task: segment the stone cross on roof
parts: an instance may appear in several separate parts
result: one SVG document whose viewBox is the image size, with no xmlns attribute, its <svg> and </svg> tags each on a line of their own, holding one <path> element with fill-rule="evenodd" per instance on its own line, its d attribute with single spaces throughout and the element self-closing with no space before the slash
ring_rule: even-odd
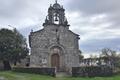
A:
<svg viewBox="0 0 120 80">
<path fill-rule="evenodd" d="M 57 0 L 54 1 L 57 3 Z"/>
</svg>

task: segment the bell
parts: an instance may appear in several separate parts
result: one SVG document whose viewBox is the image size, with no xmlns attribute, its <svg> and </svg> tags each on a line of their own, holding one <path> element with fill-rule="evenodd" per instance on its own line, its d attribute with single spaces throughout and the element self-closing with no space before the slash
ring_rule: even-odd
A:
<svg viewBox="0 0 120 80">
<path fill-rule="evenodd" d="M 55 21 L 58 21 L 58 19 L 59 18 L 55 17 Z"/>
</svg>

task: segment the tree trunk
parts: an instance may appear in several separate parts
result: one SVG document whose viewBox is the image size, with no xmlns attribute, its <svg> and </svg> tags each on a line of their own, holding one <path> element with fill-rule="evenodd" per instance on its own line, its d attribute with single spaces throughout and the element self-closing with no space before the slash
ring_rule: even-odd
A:
<svg viewBox="0 0 120 80">
<path fill-rule="evenodd" d="M 11 67 L 9 61 L 5 60 L 3 61 L 4 69 L 5 70 L 11 70 Z"/>
</svg>

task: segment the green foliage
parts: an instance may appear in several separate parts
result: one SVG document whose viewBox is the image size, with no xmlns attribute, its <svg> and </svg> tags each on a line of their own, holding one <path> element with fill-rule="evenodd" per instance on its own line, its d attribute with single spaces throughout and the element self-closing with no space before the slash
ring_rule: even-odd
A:
<svg viewBox="0 0 120 80">
<path fill-rule="evenodd" d="M 116 51 L 112 50 L 108 48 L 104 48 L 103 50 L 102 48 L 102 52 L 101 56 L 102 56 L 105 57 L 103 56 L 108 57 L 117 57 Z"/>
<path fill-rule="evenodd" d="M 29 73 L 34 74 L 32 73 L 37 74 L 46 75 L 55 76 L 55 68 L 31 68 L 33 67 L 29 68 L 24 68 L 18 67 L 14 67 L 12 70 L 12 71 L 25 73 Z"/>
<path fill-rule="evenodd" d="M 15 62 L 13 61 L 18 61 L 22 58 L 23 58 L 27 55 L 28 51 L 28 49 L 26 44 L 26 40 L 15 28 L 12 32 L 12 30 L 5 29 L 1 29 L 0 32 L 0 60 L 6 60 L 11 61 Z"/>
<path fill-rule="evenodd" d="M 113 72 L 112 68 L 108 66 L 83 66 L 81 67 L 72 67 L 72 76 L 75 77 L 105 77 L 114 75 Z"/>
<path fill-rule="evenodd" d="M 120 80 L 120 75 L 113 76 L 109 77 L 94 77 L 90 78 L 86 77 L 82 78 L 84 77 L 56 77 L 46 76 L 33 74 L 21 73 L 14 72 L 8 71 L 10 72 L 6 71 L 8 72 L 0 72 L 0 77 L 4 77 L 5 79 L 6 80 Z"/>
<path fill-rule="evenodd" d="M 120 68 L 120 58 L 119 54 L 115 53 L 117 52 L 108 48 L 104 48 L 103 50 L 102 48 L 102 54 L 99 56 L 103 57 L 107 57 L 110 61 L 111 60 L 113 65 L 114 65 L 115 68 Z"/>
</svg>

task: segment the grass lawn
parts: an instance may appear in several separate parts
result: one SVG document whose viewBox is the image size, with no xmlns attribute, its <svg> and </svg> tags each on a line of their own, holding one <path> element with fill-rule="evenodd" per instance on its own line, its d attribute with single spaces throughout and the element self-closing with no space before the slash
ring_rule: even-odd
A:
<svg viewBox="0 0 120 80">
<path fill-rule="evenodd" d="M 32 74 L 23 73 L 19 73 L 8 71 L 1 71 L 0 73 L 0 80 L 1 80 L 1 78 L 4 78 L 6 80 L 120 80 L 120 75 L 112 76 L 114 77 L 98 77 L 90 78 L 86 78 L 76 77 L 78 78 L 70 77 L 56 78 L 55 77 L 47 76 Z"/>
</svg>

